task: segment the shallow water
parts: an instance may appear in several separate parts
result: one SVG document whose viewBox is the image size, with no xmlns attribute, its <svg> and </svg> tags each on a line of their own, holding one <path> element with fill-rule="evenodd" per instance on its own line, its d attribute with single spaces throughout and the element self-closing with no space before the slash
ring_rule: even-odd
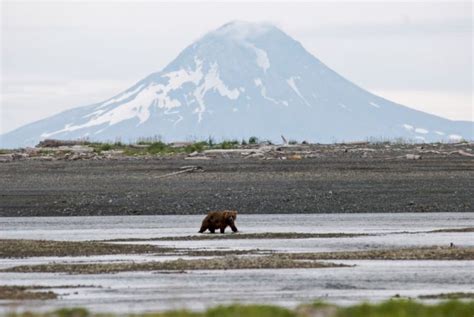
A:
<svg viewBox="0 0 474 317">
<path fill-rule="evenodd" d="M 61 300 L 27 303 L 22 309 L 48 310 L 54 307 L 71 306 L 83 306 L 96 311 L 131 312 L 161 310 L 180 308 L 201 309 L 217 304 L 237 302 L 246 303 L 272 303 L 291 307 L 318 299 L 339 303 L 344 305 L 366 300 L 377 301 L 386 299 L 397 294 L 404 296 L 414 296 L 454 291 L 473 291 L 474 279 L 474 263 L 470 261 L 392 261 L 388 263 L 381 261 L 339 261 L 343 263 L 358 265 L 349 268 L 263 270 L 198 271 L 187 273 L 157 274 L 149 272 L 128 272 L 105 275 L 72 275 L 43 273 L 39 274 L 0 273 L 0 279 L 8 284 L 21 285 L 51 285 L 78 284 L 96 286 L 101 288 L 58 289 L 59 294 L 64 294 Z"/>
<path fill-rule="evenodd" d="M 126 272 L 115 274 L 89 275 L 78 275 L 39 273 L 0 273 L 0 279 L 4 285 L 89 285 L 97 287 L 70 289 L 55 289 L 61 296 L 60 300 L 24 302 L 19 305 L 5 302 L 0 304 L 0 311 L 21 310 L 49 310 L 57 307 L 72 306 L 83 306 L 95 311 L 124 313 L 187 308 L 192 309 L 201 309 L 218 304 L 237 302 L 248 303 L 270 303 L 291 307 L 318 299 L 343 304 L 348 304 L 367 300 L 374 301 L 384 300 L 397 294 L 415 297 L 422 294 L 433 294 L 460 291 L 474 291 L 474 261 L 334 261 L 354 265 L 354 267 L 313 269 L 198 271 L 179 273 L 147 272 Z M 434 213 L 406 214 L 329 214 L 307 215 L 239 215 L 237 225 L 242 232 L 347 232 L 369 233 L 377 235 L 347 238 L 220 240 L 188 241 L 152 241 L 136 242 L 187 248 L 210 249 L 262 249 L 295 252 L 353 250 L 407 246 L 438 245 L 447 245 L 451 242 L 460 246 L 474 245 L 474 233 L 431 233 L 391 234 L 395 232 L 413 232 L 452 228 L 474 227 L 474 213 Z M 196 234 L 202 216 L 135 216 L 134 217 L 0 218 L 0 238 L 74 240 L 96 240 L 122 238 L 146 238 Z M 40 257 L 24 259 L 0 259 L 0 268 L 26 264 L 36 264 L 54 262 L 74 263 L 165 260 L 177 258 L 151 255 L 109 255 L 88 257 Z"/>
<path fill-rule="evenodd" d="M 319 252 L 342 251 L 364 250 L 371 249 L 382 249 L 400 247 L 443 245 L 448 246 L 451 242 L 459 246 L 474 246 L 474 233 L 423 233 L 421 234 L 389 234 L 369 236 L 363 236 L 348 238 L 321 238 L 299 239 L 246 239 L 185 241 L 137 241 L 128 243 L 143 243 L 182 248 L 213 249 L 253 249 L 272 250 L 282 252 Z"/>
<path fill-rule="evenodd" d="M 203 216 L 195 215 L 182 215 L 178 216 L 133 216 L 81 217 L 8 217 L 0 218 L 0 231 L 2 238 L 64 240 L 100 240 L 122 238 L 147 238 L 164 236 L 191 235 L 198 231 Z M 238 229 L 245 233 L 262 232 L 339 232 L 370 233 L 401 231 L 426 231 L 443 228 L 458 228 L 474 226 L 474 213 L 372 213 L 370 214 L 292 214 L 238 215 L 237 223 Z"/>
</svg>

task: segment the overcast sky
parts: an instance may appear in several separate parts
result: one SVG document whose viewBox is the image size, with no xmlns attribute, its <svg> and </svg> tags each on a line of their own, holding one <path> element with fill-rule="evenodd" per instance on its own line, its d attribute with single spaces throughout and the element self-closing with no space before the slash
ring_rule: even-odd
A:
<svg viewBox="0 0 474 317">
<path fill-rule="evenodd" d="M 424 111 L 457 120 L 474 120 L 472 101 L 473 84 L 472 79 L 472 6 L 471 2 L 386 2 L 281 2 L 276 3 L 226 2 L 195 2 L 75 1 L 1 1 L 1 68 L 0 133 L 6 132 L 25 124 L 73 107 L 91 104 L 104 100 L 124 90 L 150 73 L 160 70 L 175 58 L 181 50 L 207 32 L 233 20 L 240 20 L 273 23 L 301 43 L 310 52 L 341 75 L 370 91 L 396 102 Z"/>
</svg>

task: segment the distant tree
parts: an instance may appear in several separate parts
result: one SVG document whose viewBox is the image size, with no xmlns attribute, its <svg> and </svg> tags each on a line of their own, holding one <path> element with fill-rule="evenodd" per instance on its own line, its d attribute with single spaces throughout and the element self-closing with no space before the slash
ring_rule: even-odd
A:
<svg viewBox="0 0 474 317">
<path fill-rule="evenodd" d="M 254 136 L 252 136 L 251 138 L 250 136 L 248 143 L 251 144 L 257 144 L 258 142 L 258 138 Z"/>
<path fill-rule="evenodd" d="M 209 136 L 208 139 L 207 144 L 208 142 L 208 146 L 212 148 L 215 144 L 215 141 L 212 136 Z"/>
</svg>

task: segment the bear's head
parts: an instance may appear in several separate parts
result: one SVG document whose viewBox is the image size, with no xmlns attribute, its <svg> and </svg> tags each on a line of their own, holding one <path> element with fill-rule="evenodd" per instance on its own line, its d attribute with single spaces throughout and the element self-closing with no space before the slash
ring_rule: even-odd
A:
<svg viewBox="0 0 474 317">
<path fill-rule="evenodd" d="M 237 211 L 226 211 L 228 210 L 224 211 L 224 218 L 226 221 L 226 222 L 230 223 L 235 221 L 237 217 Z"/>
</svg>

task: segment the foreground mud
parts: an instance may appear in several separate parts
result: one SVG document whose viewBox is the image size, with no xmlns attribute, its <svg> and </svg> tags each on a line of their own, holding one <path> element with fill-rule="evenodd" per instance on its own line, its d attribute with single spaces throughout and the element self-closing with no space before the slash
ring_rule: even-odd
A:
<svg viewBox="0 0 474 317">
<path fill-rule="evenodd" d="M 426 247 L 393 249 L 341 252 L 276 253 L 268 255 L 263 254 L 273 252 L 258 250 L 191 250 L 169 249 L 148 245 L 126 245 L 92 242 L 38 241 L 25 240 L 4 240 L 0 247 L 0 256 L 6 257 L 57 256 L 68 256 L 114 254 L 136 254 L 153 252 L 156 256 L 163 255 L 209 257 L 214 258 L 198 259 L 181 259 L 169 261 L 134 263 L 94 263 L 80 264 L 58 263 L 53 262 L 40 265 L 26 265 L 11 267 L 0 271 L 3 272 L 36 272 L 82 274 L 92 274 L 111 273 L 129 271 L 161 271 L 212 270 L 243 269 L 271 269 L 339 267 L 345 265 L 322 262 L 314 262 L 320 260 L 474 260 L 474 247 L 442 247 L 438 246 Z"/>
<path fill-rule="evenodd" d="M 459 154 L 459 152 L 472 154 L 471 143 L 459 145 L 409 145 L 403 144 L 317 145 L 282 148 L 275 147 L 267 154 L 256 157 L 252 154 L 236 152 L 219 152 L 190 157 L 185 155 L 159 155 L 140 157 L 122 157 L 99 160 L 17 160 L 0 164 L 0 216 L 132 215 L 155 214 L 204 214 L 209 210 L 234 209 L 242 213 L 301 213 L 346 212 L 463 212 L 474 211 L 474 196 L 472 192 L 472 180 L 474 176 L 474 157 Z"/>
<path fill-rule="evenodd" d="M 165 253 L 176 251 L 171 248 L 164 248 L 148 245 L 136 245 L 116 244 L 92 242 L 50 241 L 40 240 L 18 240 L 9 239 L 5 240 L 0 240 L 0 258 L 18 258 L 40 256 L 85 256 L 100 255 L 123 254 Z"/>
<path fill-rule="evenodd" d="M 179 256 L 213 256 L 238 255 L 268 253 L 268 251 L 262 250 L 208 250 L 186 249 L 180 249 L 143 244 L 126 244 L 108 243 L 92 241 L 62 241 L 40 240 L 24 240 L 6 239 L 0 241 L 0 258 L 17 258 L 40 257 L 68 257 L 83 256 L 108 255 L 152 254 L 158 256 L 168 255 Z"/>
<path fill-rule="evenodd" d="M 73 274 L 99 274 L 132 271 L 175 271 L 198 270 L 227 270 L 250 269 L 263 269 L 318 268 L 343 267 L 347 265 L 323 262 L 305 261 L 294 260 L 282 255 L 274 255 L 270 256 L 251 256 L 247 257 L 227 256 L 209 259 L 198 259 L 186 260 L 180 259 L 171 261 L 157 262 L 130 263 L 82 264 L 58 264 L 54 263 L 42 265 L 19 266 L 1 270 L 1 272 L 30 272 L 53 273 L 59 272 Z"/>
<path fill-rule="evenodd" d="M 448 247 L 434 246 L 432 247 L 406 248 L 396 249 L 372 250 L 362 251 L 340 252 L 303 253 L 294 253 L 288 255 L 293 259 L 316 260 L 323 260 L 327 259 L 336 260 L 474 260 L 474 247 Z"/>
<path fill-rule="evenodd" d="M 38 290 L 45 287 L 27 286 L 4 286 L 0 285 L 0 300 L 44 300 L 55 299 L 58 297 L 57 294 L 51 291 L 44 291 Z"/>
</svg>

